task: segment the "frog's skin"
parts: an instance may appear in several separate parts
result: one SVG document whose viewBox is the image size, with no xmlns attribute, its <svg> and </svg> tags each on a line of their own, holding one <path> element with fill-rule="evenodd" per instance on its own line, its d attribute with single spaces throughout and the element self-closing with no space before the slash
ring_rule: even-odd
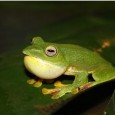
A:
<svg viewBox="0 0 115 115">
<path fill-rule="evenodd" d="M 43 94 L 52 94 L 52 98 L 55 99 L 59 98 L 68 93 L 76 94 L 77 93 L 81 90 L 86 89 L 95 85 L 108 81 L 115 79 L 115 69 L 112 65 L 112 64 L 107 61 L 100 56 L 100 55 L 95 52 L 91 51 L 87 49 L 77 45 L 67 44 L 61 44 L 44 42 L 42 38 L 38 37 L 34 37 L 30 46 L 26 47 L 23 51 L 24 55 L 25 53 L 24 61 L 25 67 L 26 67 L 28 71 L 32 73 L 42 80 L 37 81 L 34 80 L 34 79 L 27 81 L 31 84 L 33 84 L 37 87 L 38 85 L 38 87 L 42 85 L 42 82 L 43 79 L 48 80 L 48 79 L 51 80 L 56 78 L 62 75 L 62 74 L 71 76 L 75 76 L 75 78 L 72 84 L 65 85 L 58 81 L 54 84 L 56 88 L 52 89 L 48 89 L 44 88 L 42 90 Z M 88 79 L 88 75 L 91 74 L 94 80 L 95 81 L 89 82 Z"/>
</svg>

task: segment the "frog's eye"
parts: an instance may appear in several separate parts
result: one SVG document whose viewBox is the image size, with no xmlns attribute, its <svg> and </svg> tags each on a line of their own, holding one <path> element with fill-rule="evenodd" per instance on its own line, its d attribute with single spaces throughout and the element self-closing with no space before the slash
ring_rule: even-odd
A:
<svg viewBox="0 0 115 115">
<path fill-rule="evenodd" d="M 57 49 L 53 46 L 48 46 L 45 51 L 46 55 L 49 56 L 53 56 L 57 54 Z"/>
</svg>

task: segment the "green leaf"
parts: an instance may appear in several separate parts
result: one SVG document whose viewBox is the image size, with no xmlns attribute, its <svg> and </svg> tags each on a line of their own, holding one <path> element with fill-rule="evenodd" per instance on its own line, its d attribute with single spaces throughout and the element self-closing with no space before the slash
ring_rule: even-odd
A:
<svg viewBox="0 0 115 115">
<path fill-rule="evenodd" d="M 105 115 L 114 115 L 115 113 L 115 90 L 110 100 L 108 105 L 107 106 L 106 110 L 105 111 Z"/>
</svg>

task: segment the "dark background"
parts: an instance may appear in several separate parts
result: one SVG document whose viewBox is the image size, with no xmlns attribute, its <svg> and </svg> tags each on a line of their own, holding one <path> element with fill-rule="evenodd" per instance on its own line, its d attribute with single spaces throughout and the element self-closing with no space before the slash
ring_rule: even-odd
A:
<svg viewBox="0 0 115 115">
<path fill-rule="evenodd" d="M 88 36 L 91 40 L 91 42 L 95 42 L 94 39 L 97 38 L 97 39 L 104 38 L 109 38 L 114 37 L 115 9 L 115 2 L 0 2 L 0 36 L 1 41 L 0 44 L 0 52 L 8 51 L 6 50 L 9 49 L 13 48 L 18 45 L 23 44 L 25 38 L 30 38 L 34 36 L 39 35 L 43 37 L 44 39 L 48 39 L 52 41 L 54 41 L 66 38 L 66 39 L 70 38 L 75 40 L 76 42 L 76 39 L 81 39 L 85 42 L 87 42 L 87 40 Z"/>
</svg>

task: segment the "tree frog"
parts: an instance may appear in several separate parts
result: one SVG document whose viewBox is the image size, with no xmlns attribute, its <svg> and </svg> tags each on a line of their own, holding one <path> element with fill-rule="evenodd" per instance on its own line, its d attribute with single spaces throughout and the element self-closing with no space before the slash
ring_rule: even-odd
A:
<svg viewBox="0 0 115 115">
<path fill-rule="evenodd" d="M 54 85 L 55 87 L 51 89 L 45 88 L 42 89 L 43 94 L 50 94 L 52 95 L 52 99 L 57 99 L 65 95 L 66 93 L 70 93 L 75 94 L 82 90 L 86 89 L 104 82 L 109 81 L 115 79 L 115 69 L 110 62 L 107 61 L 103 58 L 97 53 L 89 50 L 78 45 L 66 44 L 61 44 L 45 42 L 41 37 L 34 37 L 32 40 L 31 45 L 30 45 L 23 50 L 24 55 L 25 53 L 24 60 L 24 64 L 27 70 L 39 78 L 41 79 L 37 81 L 33 79 L 29 80 L 28 81 L 29 84 L 34 84 L 35 87 L 39 87 L 42 85 L 42 81 L 45 80 L 52 80 L 57 78 L 63 74 L 66 75 L 70 76 L 74 76 L 74 79 L 72 84 L 64 84 L 59 81 L 55 82 Z M 91 75 L 93 79 L 92 81 L 89 81 L 89 75 Z"/>
</svg>

